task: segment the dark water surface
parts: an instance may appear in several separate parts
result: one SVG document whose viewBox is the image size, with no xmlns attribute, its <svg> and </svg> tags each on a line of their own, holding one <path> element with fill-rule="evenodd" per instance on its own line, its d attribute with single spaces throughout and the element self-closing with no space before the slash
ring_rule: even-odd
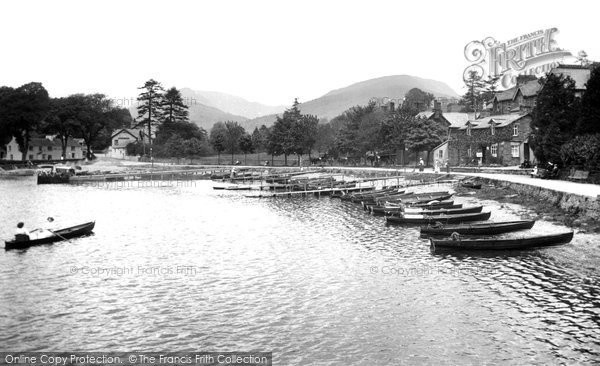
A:
<svg viewBox="0 0 600 366">
<path fill-rule="evenodd" d="M 431 254 L 427 241 L 419 238 L 417 228 L 385 227 L 383 218 L 366 215 L 358 205 L 325 198 L 255 199 L 236 192 L 213 191 L 211 182 L 166 183 L 162 186 L 127 187 L 37 186 L 33 180 L 0 181 L 0 237 L 9 238 L 17 221 L 25 220 L 30 229 L 43 224 L 46 216 L 54 216 L 59 227 L 96 219 L 95 235 L 23 251 L 0 251 L 0 350 L 93 351 L 129 350 L 272 351 L 277 365 L 316 364 L 397 364 L 402 362 L 435 364 L 492 363 L 586 363 L 600 360 L 600 263 L 598 236 L 577 234 L 569 245 L 514 253 L 476 254 Z M 495 203 L 493 219 L 518 218 L 520 207 L 499 208 Z M 534 228 L 540 232 L 567 230 L 539 221 Z M 466 202 L 477 202 L 476 198 L 461 198 Z"/>
</svg>

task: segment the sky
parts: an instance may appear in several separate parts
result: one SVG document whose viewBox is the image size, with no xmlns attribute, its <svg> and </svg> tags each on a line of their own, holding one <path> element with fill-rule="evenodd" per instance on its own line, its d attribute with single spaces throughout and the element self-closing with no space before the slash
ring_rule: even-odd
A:
<svg viewBox="0 0 600 366">
<path fill-rule="evenodd" d="M 469 64 L 464 57 L 464 47 L 468 42 L 492 36 L 501 42 L 540 29 L 556 27 L 558 46 L 576 53 L 583 48 L 591 60 L 600 60 L 600 43 L 597 38 L 598 1 L 431 1 L 311 1 L 262 0 L 218 1 L 26 1 L 0 1 L 0 32 L 2 40 L 0 58 L 0 84 L 15 87 L 31 81 L 42 82 L 53 98 L 77 93 L 101 93 L 126 101 L 137 96 L 137 88 L 150 78 L 160 81 L 163 86 L 224 92 L 269 105 L 290 105 L 296 96 L 301 102 L 316 98 L 328 92 L 363 80 L 390 75 L 406 74 L 445 82 L 459 94 L 465 94 L 461 73 Z"/>
</svg>

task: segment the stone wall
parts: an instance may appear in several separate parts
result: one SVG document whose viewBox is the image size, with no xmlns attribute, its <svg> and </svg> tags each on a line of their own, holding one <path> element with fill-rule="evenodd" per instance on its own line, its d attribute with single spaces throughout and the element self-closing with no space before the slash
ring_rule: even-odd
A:
<svg viewBox="0 0 600 366">
<path fill-rule="evenodd" d="M 520 193 L 528 196 L 537 198 L 541 201 L 547 201 L 574 215 L 587 218 L 596 218 L 600 217 L 600 201 L 597 197 L 593 197 L 573 194 L 564 192 L 555 191 L 545 188 L 518 183 L 511 182 L 487 178 L 477 178 L 482 182 L 494 185 L 498 187 L 505 187 L 510 188 Z"/>
</svg>

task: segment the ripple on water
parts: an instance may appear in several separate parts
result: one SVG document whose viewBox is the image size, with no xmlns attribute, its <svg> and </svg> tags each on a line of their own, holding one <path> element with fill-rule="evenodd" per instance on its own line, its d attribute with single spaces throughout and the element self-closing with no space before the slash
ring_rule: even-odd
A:
<svg viewBox="0 0 600 366">
<path fill-rule="evenodd" d="M 386 226 L 382 218 L 369 215 L 358 205 L 328 198 L 250 199 L 236 193 L 216 194 L 209 182 L 197 182 L 195 186 L 109 189 L 96 187 L 42 186 L 1 181 L 0 234 L 8 238 L 11 224 L 26 216 L 30 227 L 40 225 L 49 214 L 65 225 L 92 218 L 98 222 L 93 236 L 19 252 L 0 252 L 0 327 L 0 343 L 7 349 L 36 350 L 76 349 L 81 350 L 270 350 L 279 364 L 509 363 L 584 363 L 600 358 L 600 295 L 597 236 L 578 234 L 570 245 L 524 252 L 482 255 L 451 253 L 431 255 L 427 241 L 419 238 L 417 227 Z M 528 212 L 517 206 L 504 209 L 488 200 L 496 220 L 515 219 Z M 541 220 L 534 227 L 534 232 L 566 230 Z M 456 198 L 466 204 L 479 203 L 475 197 Z"/>
</svg>

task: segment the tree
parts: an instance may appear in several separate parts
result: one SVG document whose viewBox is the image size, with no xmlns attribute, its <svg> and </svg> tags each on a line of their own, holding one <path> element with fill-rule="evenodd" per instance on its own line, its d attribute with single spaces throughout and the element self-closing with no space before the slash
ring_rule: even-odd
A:
<svg viewBox="0 0 600 366">
<path fill-rule="evenodd" d="M 238 122 L 232 121 L 226 121 L 225 124 L 225 145 L 229 148 L 231 155 L 231 164 L 235 163 L 234 162 L 234 154 L 238 149 L 241 137 L 245 134 L 245 130 Z"/>
<path fill-rule="evenodd" d="M 409 123 L 409 127 L 406 133 L 406 146 L 417 154 L 422 151 L 427 151 L 427 164 L 429 164 L 430 152 L 443 141 L 446 136 L 446 128 L 432 119 L 422 118 L 413 118 Z"/>
<path fill-rule="evenodd" d="M 540 80 L 543 85 L 537 96 L 536 105 L 532 112 L 533 118 L 531 124 L 532 132 L 531 137 L 531 141 L 535 156 L 540 163 L 544 163 L 550 161 L 554 163 L 561 163 L 560 147 L 574 136 L 576 132 L 574 124 L 578 119 L 579 113 L 579 104 L 578 100 L 575 96 L 575 83 L 570 77 L 561 75 L 549 74 Z"/>
<path fill-rule="evenodd" d="M 578 52 L 577 60 L 579 61 L 582 66 L 586 66 L 590 65 L 591 62 L 588 59 L 588 55 L 586 51 L 582 50 Z"/>
<path fill-rule="evenodd" d="M 50 134 L 56 134 L 59 139 L 60 139 L 62 151 L 61 155 L 63 159 L 66 158 L 66 152 L 68 141 L 68 139 L 73 137 L 77 130 L 77 114 L 78 110 L 77 99 L 72 97 L 65 98 L 54 98 L 50 100 L 50 111 L 49 115 L 42 123 L 39 131 Z"/>
<path fill-rule="evenodd" d="M 281 117 L 278 115 L 271 131 L 269 142 L 269 149 L 272 155 L 277 155 L 284 154 L 284 162 L 287 166 L 287 159 L 289 155 L 295 152 L 297 145 L 297 139 L 294 134 L 294 127 L 302 117 L 299 108 L 299 102 L 296 98 L 291 108 L 285 110 Z"/>
<path fill-rule="evenodd" d="M 244 162 L 245 166 L 247 163 L 246 156 L 249 152 L 250 153 L 254 152 L 254 148 L 252 138 L 249 134 L 245 134 L 240 138 L 239 142 L 239 146 L 244 155 Z"/>
<path fill-rule="evenodd" d="M 147 125 L 148 137 L 150 145 L 152 145 L 152 126 L 153 124 L 157 125 L 162 114 L 162 95 L 163 89 L 160 83 L 152 79 L 148 80 L 143 86 L 137 89 L 143 90 L 139 95 L 137 99 L 139 103 L 137 110 L 138 116 L 142 118 L 142 122 Z"/>
<path fill-rule="evenodd" d="M 476 112 L 482 110 L 482 106 L 484 99 L 484 93 L 486 89 L 486 83 L 483 81 L 481 76 L 475 71 L 469 71 L 469 77 L 466 81 L 467 91 L 462 98 L 460 102 L 464 107 L 466 112 Z"/>
<path fill-rule="evenodd" d="M 294 151 L 298 156 L 298 164 L 300 164 L 299 160 L 301 155 L 308 154 L 311 159 L 311 152 L 315 144 L 318 131 L 317 127 L 319 122 L 318 117 L 311 115 L 301 115 L 301 117 L 296 121 L 292 127 L 292 132 L 295 143 Z"/>
<path fill-rule="evenodd" d="M 336 132 L 330 122 L 324 124 L 319 124 L 317 127 L 317 132 L 314 147 L 319 154 L 323 154 L 328 152 L 334 146 L 336 139 Z"/>
<path fill-rule="evenodd" d="M 578 122 L 577 129 L 577 134 L 581 134 L 600 133 L 600 65 L 596 65 L 592 68 L 590 77 L 586 84 L 586 90 L 581 99 L 581 116 Z"/>
<path fill-rule="evenodd" d="M 42 121 L 48 116 L 50 109 L 50 99 L 46 90 L 41 83 L 31 82 L 16 89 L 8 88 L 2 88 L 0 95 L 0 115 L 3 120 L 5 125 L 12 136 L 15 137 L 17 143 L 22 154 L 22 161 L 26 160 L 27 154 L 32 133 L 39 128 Z"/>
<path fill-rule="evenodd" d="M 209 140 L 211 145 L 218 155 L 218 164 L 220 164 L 220 155 L 225 149 L 226 144 L 225 137 L 226 132 L 225 130 L 225 126 L 223 122 L 216 122 L 211 129 L 210 134 Z"/>
<path fill-rule="evenodd" d="M 183 99 L 179 90 L 177 90 L 174 86 L 164 93 L 161 103 L 160 102 L 162 111 L 161 118 L 163 123 L 176 122 L 186 122 L 189 120 L 188 115 L 188 106 L 184 104 Z"/>
<path fill-rule="evenodd" d="M 413 88 L 406 93 L 404 102 L 402 107 L 408 110 L 413 111 L 414 114 L 427 110 L 431 103 L 435 98 L 433 94 L 425 92 L 417 88 Z"/>
<path fill-rule="evenodd" d="M 114 106 L 112 100 L 101 94 L 92 94 L 90 95 L 79 94 L 71 96 L 76 99 L 76 103 L 78 107 L 76 115 L 78 131 L 76 137 L 84 138 L 84 142 L 87 148 L 87 159 L 93 159 L 92 147 L 103 131 L 110 130 L 118 123 L 117 117 L 121 114 L 120 109 Z"/>
</svg>

